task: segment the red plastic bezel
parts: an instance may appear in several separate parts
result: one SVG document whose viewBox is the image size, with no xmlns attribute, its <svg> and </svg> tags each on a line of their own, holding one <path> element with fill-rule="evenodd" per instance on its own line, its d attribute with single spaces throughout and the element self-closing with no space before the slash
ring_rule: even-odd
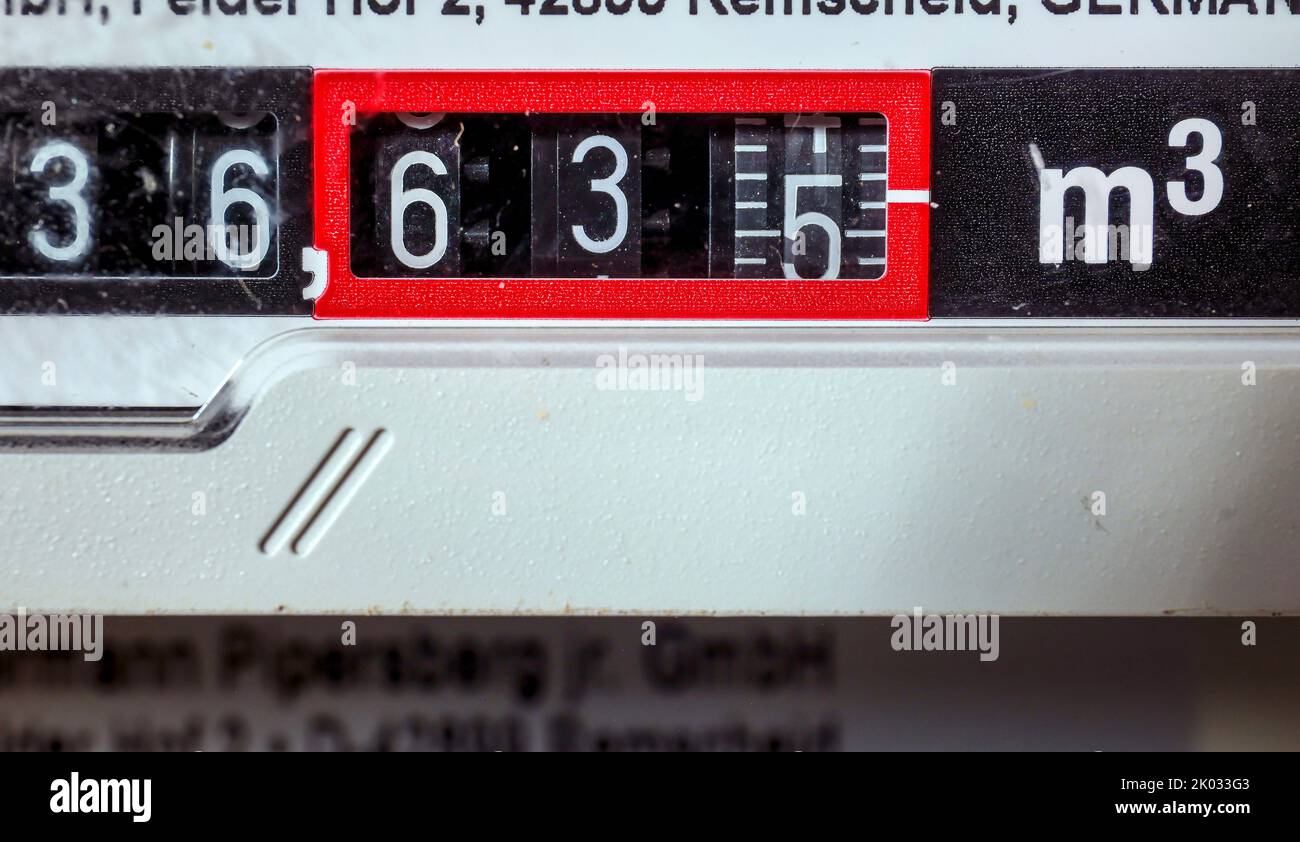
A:
<svg viewBox="0 0 1300 842">
<path fill-rule="evenodd" d="M 462 112 L 640 113 L 649 101 L 659 113 L 879 112 L 885 114 L 890 126 L 888 190 L 928 191 L 930 166 L 929 71 L 793 71 L 789 72 L 625 71 L 320 71 L 315 76 L 314 106 L 316 247 L 328 252 L 329 284 L 314 308 L 317 318 L 739 319 L 925 319 L 927 312 L 929 203 L 890 203 L 887 242 L 889 260 L 884 277 L 874 280 L 803 281 L 714 279 L 358 278 L 351 272 L 349 190 L 350 126 L 345 119 L 345 102 L 361 114 L 387 111 Z"/>
</svg>

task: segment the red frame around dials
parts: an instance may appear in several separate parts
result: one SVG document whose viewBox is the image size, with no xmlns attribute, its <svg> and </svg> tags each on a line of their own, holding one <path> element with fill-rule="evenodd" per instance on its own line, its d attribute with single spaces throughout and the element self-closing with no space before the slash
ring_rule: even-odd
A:
<svg viewBox="0 0 1300 842">
<path fill-rule="evenodd" d="M 927 313 L 928 201 L 930 162 L 929 71 L 670 72 L 514 71 L 320 71 L 315 76 L 314 114 L 316 247 L 328 253 L 329 283 L 314 307 L 317 318 L 524 318 L 593 319 L 814 319 L 818 320 L 924 319 Z M 889 201 L 886 274 L 875 280 L 464 278 L 358 278 L 352 272 L 350 254 L 350 124 L 345 115 L 382 112 L 581 113 L 640 113 L 649 101 L 659 113 L 859 112 L 884 114 L 890 126 L 888 191 L 909 191 L 910 201 Z"/>
</svg>

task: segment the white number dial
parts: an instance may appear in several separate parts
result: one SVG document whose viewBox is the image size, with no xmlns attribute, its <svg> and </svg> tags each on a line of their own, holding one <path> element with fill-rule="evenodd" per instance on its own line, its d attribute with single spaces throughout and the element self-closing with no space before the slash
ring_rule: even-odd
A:
<svg viewBox="0 0 1300 842">
<path fill-rule="evenodd" d="M 250 150 L 231 150 L 220 156 L 215 163 L 211 173 L 211 214 L 210 243 L 218 260 L 237 270 L 252 270 L 257 268 L 267 256 L 270 246 L 270 211 L 264 198 L 253 190 L 246 188 L 225 189 L 226 174 L 235 166 L 249 166 L 258 177 L 266 177 L 271 172 L 264 158 Z M 239 253 L 232 250 L 227 236 L 226 219 L 229 209 L 238 204 L 247 205 L 253 212 L 255 220 L 253 243 L 248 253 Z"/>
<path fill-rule="evenodd" d="M 785 176 L 784 226 L 784 237 L 795 241 L 804 227 L 814 226 L 823 229 L 828 237 L 827 267 L 819 279 L 828 280 L 838 278 L 841 258 L 841 234 L 839 226 L 828 215 L 818 212 L 797 213 L 798 191 L 802 188 L 842 188 L 842 175 L 820 175 L 801 174 Z M 782 262 L 783 272 L 786 279 L 802 279 L 792 262 Z"/>
<path fill-rule="evenodd" d="M 74 236 L 72 242 L 64 246 L 54 246 L 48 231 L 34 230 L 30 232 L 29 241 L 36 251 L 49 260 L 64 262 L 76 260 L 84 256 L 88 252 L 90 244 L 90 209 L 82 193 L 89 177 L 89 161 L 83 152 L 70 143 L 59 141 L 50 143 L 39 149 L 30 166 L 31 173 L 43 173 L 50 161 L 59 158 L 69 161 L 73 168 L 73 177 L 67 184 L 49 188 L 48 195 L 51 201 L 64 203 L 72 208 L 74 219 Z"/>
<path fill-rule="evenodd" d="M 405 189 L 405 175 L 411 167 L 419 165 L 427 166 L 438 176 L 448 175 L 448 169 L 435 154 L 425 151 L 412 151 L 402 156 L 395 165 L 391 174 L 391 218 L 390 241 L 394 254 L 403 265 L 415 269 L 426 269 L 438 263 L 446 253 L 448 245 L 448 210 L 444 200 L 433 191 L 426 188 Z M 434 211 L 434 243 L 431 249 L 423 255 L 417 255 L 410 252 L 404 243 L 405 214 L 410 205 L 423 203 Z"/>
<path fill-rule="evenodd" d="M 573 163 L 581 163 L 592 149 L 601 148 L 609 150 L 615 157 L 615 169 L 610 176 L 591 180 L 591 191 L 608 194 L 615 203 L 615 230 L 611 236 L 603 240 L 593 240 L 581 225 L 572 226 L 573 236 L 581 247 L 591 253 L 601 254 L 610 252 L 617 248 L 626 238 L 629 218 L 627 197 L 617 185 L 627 173 L 629 161 L 625 148 L 614 139 L 606 135 L 594 135 L 583 140 L 574 150 L 572 158 Z"/>
</svg>

